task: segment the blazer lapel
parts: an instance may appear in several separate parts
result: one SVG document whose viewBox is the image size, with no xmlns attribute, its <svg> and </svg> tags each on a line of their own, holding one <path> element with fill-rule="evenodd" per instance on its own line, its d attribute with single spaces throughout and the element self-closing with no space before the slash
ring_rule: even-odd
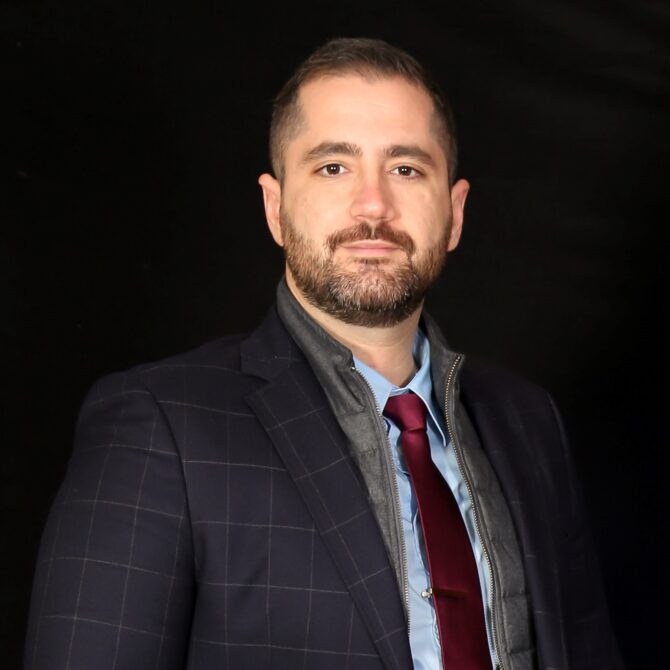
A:
<svg viewBox="0 0 670 670">
<path fill-rule="evenodd" d="M 271 316 L 243 346 L 243 370 L 267 378 L 269 382 L 246 398 L 280 455 L 341 575 L 383 661 L 388 668 L 412 668 L 405 618 L 397 584 L 359 471 L 350 454 L 348 445 L 324 393 L 307 362 L 276 316 Z"/>
<path fill-rule="evenodd" d="M 543 667 L 566 667 L 567 656 L 562 613 L 560 586 L 557 579 L 556 550 L 550 525 L 554 519 L 549 498 L 558 495 L 549 488 L 551 482 L 561 478 L 562 462 L 547 462 L 543 454 L 558 452 L 548 442 L 555 438 L 532 421 L 531 416 L 540 416 L 544 410 L 538 406 L 537 397 L 520 397 L 510 402 L 510 384 L 499 389 L 500 377 L 490 373 L 492 369 L 466 359 L 461 374 L 461 399 L 476 429 L 484 449 L 498 478 L 522 546 L 526 581 L 531 595 L 537 645 Z M 553 471 L 554 476 L 546 478 L 545 473 Z"/>
</svg>

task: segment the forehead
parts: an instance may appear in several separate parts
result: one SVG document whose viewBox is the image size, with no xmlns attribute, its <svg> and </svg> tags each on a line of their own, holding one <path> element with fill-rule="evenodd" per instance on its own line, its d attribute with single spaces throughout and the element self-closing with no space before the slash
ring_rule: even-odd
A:
<svg viewBox="0 0 670 670">
<path fill-rule="evenodd" d="M 328 75 L 309 81 L 301 87 L 298 99 L 301 119 L 300 130 L 294 139 L 296 144 L 303 144 L 318 140 L 351 141 L 370 144 L 379 143 L 383 144 L 412 143 L 435 144 L 439 142 L 433 101 L 423 88 L 400 77 L 369 78 L 353 75 Z"/>
</svg>

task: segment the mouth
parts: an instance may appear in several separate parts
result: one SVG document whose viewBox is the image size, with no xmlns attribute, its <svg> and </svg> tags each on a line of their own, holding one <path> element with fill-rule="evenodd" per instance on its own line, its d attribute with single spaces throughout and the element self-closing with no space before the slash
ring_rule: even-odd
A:
<svg viewBox="0 0 670 670">
<path fill-rule="evenodd" d="M 386 255 L 401 250 L 401 246 L 381 240 L 364 240 L 360 241 L 342 244 L 341 248 L 346 251 L 351 253 L 372 256 Z"/>
<path fill-rule="evenodd" d="M 327 244 L 332 254 L 339 249 L 356 257 L 380 257 L 391 256 L 397 251 L 403 251 L 410 257 L 414 250 L 414 244 L 412 239 L 406 232 L 393 229 L 386 221 L 374 228 L 365 221 L 355 226 L 338 231 L 329 236 Z"/>
</svg>

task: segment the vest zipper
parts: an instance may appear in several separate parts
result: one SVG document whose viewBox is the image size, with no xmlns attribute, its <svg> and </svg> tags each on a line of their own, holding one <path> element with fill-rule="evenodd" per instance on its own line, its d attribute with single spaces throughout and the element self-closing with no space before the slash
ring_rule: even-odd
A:
<svg viewBox="0 0 670 670">
<path fill-rule="evenodd" d="M 498 631 L 496 623 L 496 592 L 493 577 L 493 567 L 489 552 L 482 538 L 479 520 L 479 509 L 473 493 L 471 482 L 466 474 L 462 458 L 461 448 L 457 440 L 449 405 L 449 399 L 456 371 L 462 361 L 462 356 L 458 355 L 451 367 L 448 374 L 445 392 L 444 413 L 448 434 L 453 446 L 458 466 L 472 505 L 475 530 L 479 539 L 488 568 L 491 618 L 492 641 L 497 663 L 496 670 L 504 670 L 502 665 L 498 642 Z"/>
<path fill-rule="evenodd" d="M 407 617 L 408 637 L 410 630 L 409 587 L 406 554 L 406 546 L 404 534 L 402 526 L 398 527 L 401 519 L 401 511 L 399 491 L 393 462 L 392 447 L 383 423 L 383 414 L 375 395 L 371 385 L 362 373 L 353 365 L 350 369 L 357 374 L 363 381 L 369 390 L 377 411 L 377 423 L 378 427 L 383 433 L 386 446 L 387 457 L 385 460 L 387 471 L 387 475 L 391 481 L 392 492 L 395 510 L 396 533 L 399 537 L 401 553 L 401 584 Z"/>
</svg>

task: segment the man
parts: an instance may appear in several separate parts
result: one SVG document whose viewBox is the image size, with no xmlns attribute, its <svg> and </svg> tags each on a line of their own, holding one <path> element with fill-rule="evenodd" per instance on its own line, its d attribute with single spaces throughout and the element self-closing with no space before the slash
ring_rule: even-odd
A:
<svg viewBox="0 0 670 670">
<path fill-rule="evenodd" d="M 621 667 L 612 639 L 595 562 L 559 420 L 547 393 L 506 373 L 465 359 L 448 349 L 436 325 L 422 312 L 423 298 L 460 236 L 468 182 L 454 179 L 456 151 L 451 113 L 440 93 L 414 58 L 378 40 L 329 41 L 302 65 L 276 98 L 271 133 L 272 175 L 260 176 L 269 229 L 286 256 L 286 275 L 278 289 L 277 304 L 254 334 L 219 340 L 187 354 L 105 378 L 89 394 L 81 414 L 73 457 L 45 531 L 37 569 L 26 655 L 27 668 L 291 668 L 604 669 Z"/>
</svg>

